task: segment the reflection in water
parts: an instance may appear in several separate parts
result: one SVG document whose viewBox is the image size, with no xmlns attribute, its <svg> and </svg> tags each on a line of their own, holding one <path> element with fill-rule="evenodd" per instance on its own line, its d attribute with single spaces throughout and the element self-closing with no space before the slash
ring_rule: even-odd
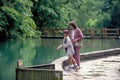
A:
<svg viewBox="0 0 120 80">
<path fill-rule="evenodd" d="M 49 63 L 58 58 L 59 57 L 66 55 L 64 53 L 64 51 L 60 50 L 62 51 L 57 51 L 56 48 L 61 42 L 61 40 L 57 39 L 52 40 L 54 39 L 42 39 L 42 43 L 40 44 L 43 45 L 37 48 L 37 52 L 36 56 L 34 60 L 34 63 L 32 64 L 42 64 Z"/>
<path fill-rule="evenodd" d="M 0 55 L 1 53 L 0 59 L 0 63 L 2 63 L 0 66 L 0 80 L 14 80 L 15 78 L 15 71 L 16 63 L 18 59 L 22 59 L 24 63 L 24 66 L 31 65 L 32 65 L 32 63 L 36 54 L 36 47 L 39 47 L 41 44 L 41 39 L 40 41 L 39 39 L 39 44 L 35 44 L 38 42 L 38 40 L 13 40 L 15 41 L 11 41 L 5 42 L 0 44 Z"/>
<path fill-rule="evenodd" d="M 102 50 L 114 48 L 119 48 L 120 46 L 120 40 L 114 39 L 84 39 L 83 42 L 83 47 L 81 49 L 81 53 L 89 52 L 94 51 Z"/>
<path fill-rule="evenodd" d="M 34 40 L 25 40 L 22 42 L 22 46 L 19 52 L 19 53 L 21 57 L 20 57 L 23 61 L 25 63 L 24 66 L 32 65 L 34 59 L 37 51 L 36 52 L 36 48 L 41 46 L 41 40 L 36 40 L 38 39 Z"/>
<path fill-rule="evenodd" d="M 9 41 L 2 43 L 0 43 L 0 64 L 1 62 L 0 69 L 0 80 L 15 80 L 15 69 L 17 60 L 22 59 L 23 61 L 23 66 L 29 66 L 33 65 L 44 64 L 49 63 L 56 59 L 60 57 L 65 56 L 64 50 L 61 50 L 57 51 L 56 48 L 62 41 L 61 39 L 33 39 L 35 40 L 29 39 L 30 40 L 26 39 L 28 40 L 19 40 Z M 83 47 L 81 49 L 81 53 L 93 51 L 107 49 L 113 48 L 120 47 L 120 41 L 118 40 L 113 39 L 111 40 L 106 39 L 102 40 L 98 39 L 87 39 L 83 40 Z"/>
</svg>

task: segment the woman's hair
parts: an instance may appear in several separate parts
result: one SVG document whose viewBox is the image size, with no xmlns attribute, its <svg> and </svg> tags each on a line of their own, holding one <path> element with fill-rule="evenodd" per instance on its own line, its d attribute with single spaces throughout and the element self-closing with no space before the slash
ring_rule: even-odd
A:
<svg viewBox="0 0 120 80">
<path fill-rule="evenodd" d="M 75 30 L 77 27 L 77 23 L 76 25 L 75 21 L 70 21 L 69 24 L 69 26 L 72 26 Z"/>
</svg>

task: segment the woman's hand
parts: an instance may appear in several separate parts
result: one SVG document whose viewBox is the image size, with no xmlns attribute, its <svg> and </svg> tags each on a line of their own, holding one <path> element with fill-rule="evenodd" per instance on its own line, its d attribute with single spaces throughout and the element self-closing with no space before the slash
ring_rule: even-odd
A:
<svg viewBox="0 0 120 80">
<path fill-rule="evenodd" d="M 74 43 L 77 42 L 77 39 L 74 39 Z"/>
</svg>

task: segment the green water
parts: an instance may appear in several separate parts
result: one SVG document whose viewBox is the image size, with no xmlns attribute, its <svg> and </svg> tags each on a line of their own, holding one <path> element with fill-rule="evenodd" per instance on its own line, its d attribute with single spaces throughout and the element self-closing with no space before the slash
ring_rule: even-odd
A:
<svg viewBox="0 0 120 80">
<path fill-rule="evenodd" d="M 65 56 L 64 50 L 57 51 L 56 48 L 62 41 L 61 39 L 45 39 L 37 40 L 39 39 L 36 39 L 32 40 L 17 40 L 9 41 L 1 43 L 0 44 L 0 80 L 15 80 L 15 69 L 17 60 L 22 59 L 23 61 L 23 66 L 27 66 L 43 64 L 49 63 L 56 59 L 60 57 Z M 102 39 L 104 40 L 96 39 L 84 39 L 83 42 L 83 46 L 81 50 L 81 53 L 93 51 L 108 49 L 112 48 L 116 48 L 120 47 L 120 40 L 111 39 L 113 40 L 107 39 Z"/>
</svg>

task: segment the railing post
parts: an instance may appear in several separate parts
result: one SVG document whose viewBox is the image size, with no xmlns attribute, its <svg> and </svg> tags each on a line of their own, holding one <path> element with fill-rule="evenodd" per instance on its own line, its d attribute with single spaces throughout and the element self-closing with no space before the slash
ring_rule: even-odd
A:
<svg viewBox="0 0 120 80">
<path fill-rule="evenodd" d="M 102 38 L 104 38 L 104 33 L 105 35 L 104 29 L 103 27 L 102 30 Z"/>
<path fill-rule="evenodd" d="M 17 67 L 21 67 L 23 64 L 22 60 L 18 60 L 17 63 Z"/>
<path fill-rule="evenodd" d="M 119 32 L 120 28 L 117 28 L 117 33 L 118 39 L 120 35 Z"/>
<path fill-rule="evenodd" d="M 104 35 L 106 39 L 107 37 L 107 28 L 104 28 Z"/>
<path fill-rule="evenodd" d="M 94 32 L 94 28 L 91 28 L 90 30 L 90 34 L 91 38 L 94 38 L 95 37 Z"/>
<path fill-rule="evenodd" d="M 89 36 L 89 30 L 90 29 L 86 28 L 86 35 Z"/>
<path fill-rule="evenodd" d="M 18 60 L 17 63 L 16 74 L 16 80 L 18 80 L 18 77 L 19 67 L 22 67 L 23 63 L 22 60 Z"/>
</svg>

